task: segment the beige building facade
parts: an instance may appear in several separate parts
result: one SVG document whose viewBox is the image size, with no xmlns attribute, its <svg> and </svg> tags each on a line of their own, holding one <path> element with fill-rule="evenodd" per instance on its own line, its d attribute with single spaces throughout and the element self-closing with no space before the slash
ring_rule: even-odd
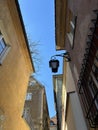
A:
<svg viewBox="0 0 98 130">
<path fill-rule="evenodd" d="M 50 121 L 49 116 L 48 107 L 47 103 L 46 94 L 44 86 L 39 83 L 36 79 L 31 76 L 30 78 L 28 87 L 27 92 L 25 103 L 24 107 L 24 111 L 23 116 L 25 120 L 26 120 L 29 125 L 31 129 L 32 130 L 49 130 L 49 119 Z"/>
<path fill-rule="evenodd" d="M 54 93 L 54 97 L 55 101 L 54 99 L 55 103 L 55 106 L 57 118 L 57 128 L 58 130 L 61 129 L 61 125 L 62 115 L 62 108 L 61 110 L 62 106 L 62 85 L 63 81 L 62 83 L 63 79 L 63 75 L 53 75 L 53 79 Z"/>
<path fill-rule="evenodd" d="M 55 116 L 51 118 L 50 119 L 50 130 L 57 130 L 57 117 Z"/>
<path fill-rule="evenodd" d="M 98 33 L 97 25 L 98 23 L 98 1 L 96 0 L 92 1 L 86 0 L 73 0 L 75 1 L 69 0 L 64 1 L 66 0 L 59 1 L 61 0 L 55 0 L 55 26 L 56 30 L 55 34 L 56 42 L 56 49 L 59 50 L 66 50 L 70 52 L 71 60 L 71 62 L 67 63 L 64 60 L 63 65 L 63 86 L 64 90 L 62 96 L 64 100 L 63 104 L 62 110 L 64 114 L 63 115 L 63 119 L 61 120 L 62 124 L 61 130 L 97 130 L 98 128 L 98 79 L 97 81 L 98 73 L 98 59 L 97 61 L 98 54 L 97 49 L 98 51 L 98 37 L 97 39 Z"/>
<path fill-rule="evenodd" d="M 26 37 L 22 19 L 20 12 L 19 6 L 17 1 L 15 0 L 0 0 L 0 130 L 30 130 L 29 126 L 28 125 L 24 119 L 22 117 L 23 110 L 27 88 L 29 77 L 34 71 L 34 67 L 31 59 L 30 52 L 28 46 L 27 38 Z"/>
</svg>

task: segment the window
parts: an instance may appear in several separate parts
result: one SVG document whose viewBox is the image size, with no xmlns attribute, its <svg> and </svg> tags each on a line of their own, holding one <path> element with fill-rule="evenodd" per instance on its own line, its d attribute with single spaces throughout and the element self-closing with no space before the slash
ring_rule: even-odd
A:
<svg viewBox="0 0 98 130">
<path fill-rule="evenodd" d="M 76 27 L 77 17 L 76 15 L 75 17 L 69 9 L 68 16 L 69 14 L 68 19 L 68 31 L 67 32 L 69 33 L 67 33 L 72 49 L 74 45 L 74 43 L 75 31 Z"/>
<path fill-rule="evenodd" d="M 0 56 L 1 54 L 4 50 L 4 49 L 6 46 L 6 45 L 3 38 L 2 37 L 1 35 L 0 38 Z"/>
<path fill-rule="evenodd" d="M 10 48 L 10 46 L 6 44 L 2 34 L 1 33 L 0 31 L 0 63 L 1 65 L 8 52 Z"/>
<path fill-rule="evenodd" d="M 30 113 L 30 107 L 26 107 L 26 105 L 24 108 L 22 117 L 26 119 L 27 119 Z"/>
<path fill-rule="evenodd" d="M 32 93 L 27 93 L 26 97 L 26 101 L 28 101 L 32 100 Z"/>
<path fill-rule="evenodd" d="M 51 119 L 50 124 L 50 126 L 52 126 L 56 125 Z"/>
<path fill-rule="evenodd" d="M 36 81 L 34 80 L 29 82 L 29 86 L 34 86 L 36 83 Z"/>
</svg>

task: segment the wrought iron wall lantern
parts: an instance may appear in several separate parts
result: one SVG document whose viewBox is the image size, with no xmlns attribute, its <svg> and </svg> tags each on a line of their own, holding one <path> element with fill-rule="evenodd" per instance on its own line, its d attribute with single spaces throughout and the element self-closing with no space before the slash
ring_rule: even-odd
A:
<svg viewBox="0 0 98 130">
<path fill-rule="evenodd" d="M 59 56 L 64 58 L 66 62 L 70 62 L 71 60 L 69 53 L 70 52 L 66 52 L 66 53 L 59 54 L 52 56 L 50 61 L 49 62 L 49 67 L 53 70 L 51 71 L 55 73 L 58 72 L 59 62 L 60 61 L 56 59 L 56 56 Z"/>
</svg>

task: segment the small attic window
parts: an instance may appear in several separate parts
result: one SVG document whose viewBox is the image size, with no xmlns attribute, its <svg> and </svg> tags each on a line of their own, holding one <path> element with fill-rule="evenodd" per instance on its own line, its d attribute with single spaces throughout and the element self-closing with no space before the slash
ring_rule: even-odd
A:
<svg viewBox="0 0 98 130">
<path fill-rule="evenodd" d="M 56 124 L 52 121 L 50 121 L 50 126 L 52 126 Z"/>
</svg>

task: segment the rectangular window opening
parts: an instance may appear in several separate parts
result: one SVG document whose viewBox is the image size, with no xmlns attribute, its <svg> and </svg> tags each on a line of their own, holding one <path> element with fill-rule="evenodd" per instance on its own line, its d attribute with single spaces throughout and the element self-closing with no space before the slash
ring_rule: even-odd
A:
<svg viewBox="0 0 98 130">
<path fill-rule="evenodd" d="M 67 35 L 70 42 L 71 47 L 73 50 L 74 45 L 74 41 L 76 28 L 77 18 L 77 16 L 74 16 L 72 12 L 71 11 L 70 9 L 68 13 L 69 16 L 68 21 L 69 21 L 68 25 L 68 29 L 67 33 L 68 31 Z"/>
<path fill-rule="evenodd" d="M 10 49 L 10 45 L 6 44 L 6 43 L 1 32 L 0 33 L 0 65 L 2 65 L 3 61 L 8 53 Z"/>
</svg>

